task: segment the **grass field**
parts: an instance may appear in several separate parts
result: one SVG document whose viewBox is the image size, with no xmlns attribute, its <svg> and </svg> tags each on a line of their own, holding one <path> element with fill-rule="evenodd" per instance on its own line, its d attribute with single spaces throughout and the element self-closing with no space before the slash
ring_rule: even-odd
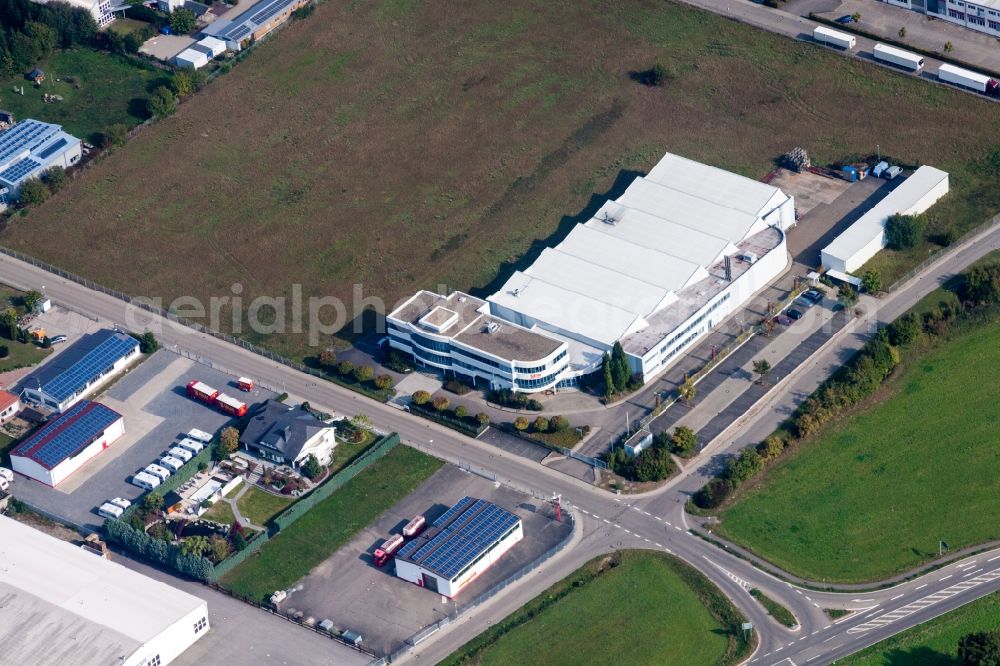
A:
<svg viewBox="0 0 1000 666">
<path fill-rule="evenodd" d="M 953 550 L 1000 537 L 995 471 L 1000 463 L 1000 382 L 985 379 L 983 369 L 1000 367 L 1000 310 L 994 310 L 990 324 L 955 328 L 949 340 L 927 350 L 909 350 L 900 369 L 859 413 L 839 420 L 780 462 L 721 516 L 720 534 L 746 545 L 784 569 L 817 581 L 863 581 L 880 579 L 912 568 L 938 556 L 938 540 L 945 540 Z"/>
<path fill-rule="evenodd" d="M 262 547 L 260 551 L 219 580 L 221 585 L 237 593 L 255 600 L 263 600 L 275 591 L 289 587 L 351 539 L 353 535 L 411 492 L 435 472 L 443 463 L 414 449 L 399 445 L 322 502 Z"/>
<path fill-rule="evenodd" d="M 612 556 L 597 558 L 564 579 L 441 662 L 445 666 L 472 664 L 479 666 L 518 664 L 574 665 L 582 663 L 605 664 L 682 664 L 692 666 L 736 663 L 748 648 L 737 635 L 739 614 L 708 580 L 686 564 L 666 554 L 643 551 L 621 551 L 618 566 L 609 567 Z M 719 609 L 724 608 L 725 620 L 720 618 Z"/>
<path fill-rule="evenodd" d="M 997 105 L 692 9 L 658 0 L 628 0 L 609 6 L 596 0 L 424 3 L 384 0 L 370 3 L 323 3 L 309 20 L 292 23 L 243 62 L 58 196 L 6 230 L 0 242 L 130 293 L 165 298 L 227 296 L 238 282 L 246 305 L 255 295 L 291 296 L 293 282 L 303 285 L 303 295 L 335 295 L 352 304 L 352 284 L 390 305 L 419 287 L 490 290 L 516 266 L 561 236 L 602 198 L 654 164 L 668 150 L 755 177 L 764 177 L 780 154 L 803 145 L 818 164 L 876 150 L 906 162 L 928 162 L 950 171 L 953 194 L 935 208 L 935 224 L 966 228 L 1000 208 L 995 169 L 981 161 L 1000 118 Z M 243 334 L 291 356 L 306 355 L 305 334 L 253 335 Z M 670 70 L 664 88 L 645 88 L 628 76 L 659 61 Z M 905 121 L 885 111 L 906 100 Z M 232 330 L 230 316 L 218 324 Z"/>
<path fill-rule="evenodd" d="M 38 65 L 47 75 L 41 87 L 37 88 L 19 76 L 9 79 L 0 79 L 0 107 L 13 112 L 18 119 L 32 118 L 61 125 L 70 133 L 89 142 L 97 141 L 96 135 L 112 124 L 122 123 L 132 127 L 147 118 L 144 100 L 150 91 L 168 80 L 170 76 L 165 72 L 143 69 L 111 54 L 82 48 L 58 52 Z M 54 103 L 45 103 L 42 98 L 45 93 L 61 95 L 65 101 Z M 24 95 L 14 94 L 11 88 L 24 86 Z M 79 87 L 67 82 L 65 77 L 75 77 Z"/>
<path fill-rule="evenodd" d="M 222 501 L 216 501 L 202 516 L 202 518 L 226 524 L 231 524 L 235 522 L 235 517 L 232 508 L 229 503 Z"/>
<path fill-rule="evenodd" d="M 286 496 L 277 496 L 263 491 L 253 486 L 237 501 L 237 506 L 241 514 L 256 525 L 264 526 L 278 514 L 293 503 L 293 498 Z"/>
<path fill-rule="evenodd" d="M 989 596 L 959 608 L 931 621 L 908 630 L 844 659 L 833 662 L 838 666 L 906 666 L 910 665 L 931 666 L 962 666 L 957 654 L 957 645 L 960 638 L 969 633 L 1000 630 L 1000 593 L 994 592 Z"/>
</svg>

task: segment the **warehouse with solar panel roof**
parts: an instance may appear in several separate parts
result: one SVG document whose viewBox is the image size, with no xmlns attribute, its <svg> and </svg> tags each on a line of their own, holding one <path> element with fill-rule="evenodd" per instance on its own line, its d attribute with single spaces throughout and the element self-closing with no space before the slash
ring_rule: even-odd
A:
<svg viewBox="0 0 1000 666">
<path fill-rule="evenodd" d="M 127 366 L 140 356 L 140 345 L 136 339 L 127 334 L 112 330 L 102 330 L 87 336 L 63 351 L 23 379 L 20 383 L 22 401 L 58 412 L 63 412 L 125 370 Z"/>
<path fill-rule="evenodd" d="M 522 521 L 518 516 L 488 501 L 465 496 L 432 523 L 432 527 L 404 546 L 397 554 L 395 560 L 397 577 L 451 598 L 459 594 L 461 590 L 491 566 L 502 556 L 524 538 Z"/>
</svg>

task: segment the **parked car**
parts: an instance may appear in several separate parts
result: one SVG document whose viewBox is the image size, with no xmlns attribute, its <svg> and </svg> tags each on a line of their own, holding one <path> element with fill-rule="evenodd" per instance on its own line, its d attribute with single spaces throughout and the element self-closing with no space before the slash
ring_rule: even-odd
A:
<svg viewBox="0 0 1000 666">
<path fill-rule="evenodd" d="M 892 180 L 896 178 L 902 171 L 901 167 L 893 165 L 887 168 L 883 173 L 884 179 L 888 180 Z"/>
<path fill-rule="evenodd" d="M 62 334 L 51 337 L 49 340 L 50 344 L 56 344 L 61 343 L 67 341 L 68 337 L 69 336 Z"/>
<path fill-rule="evenodd" d="M 823 298 L 823 294 L 817 290 L 809 290 L 802 294 L 802 297 L 809 300 L 814 303 L 818 303 L 822 301 Z"/>
<path fill-rule="evenodd" d="M 776 323 L 786 326 L 790 325 L 792 323 L 792 319 L 785 315 L 779 315 L 774 318 Z"/>
<path fill-rule="evenodd" d="M 834 20 L 840 24 L 849 24 L 854 22 L 854 19 L 852 15 L 844 15 Z"/>
<path fill-rule="evenodd" d="M 814 306 L 816 303 L 810 299 L 807 298 L 803 295 L 801 295 L 794 300 L 794 304 L 804 309 L 808 309 Z"/>
<path fill-rule="evenodd" d="M 793 320 L 799 320 L 804 316 L 802 312 L 793 308 L 786 311 L 786 315 Z"/>
</svg>

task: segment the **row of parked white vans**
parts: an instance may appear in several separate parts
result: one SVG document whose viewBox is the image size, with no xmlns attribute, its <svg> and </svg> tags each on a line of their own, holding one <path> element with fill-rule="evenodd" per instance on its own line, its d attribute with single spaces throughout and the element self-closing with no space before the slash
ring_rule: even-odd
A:
<svg viewBox="0 0 1000 666">
<path fill-rule="evenodd" d="M 193 428 L 182 440 L 173 445 L 157 463 L 150 464 L 133 476 L 131 483 L 146 490 L 153 490 L 205 448 L 211 441 L 212 437 L 209 433 Z"/>
</svg>

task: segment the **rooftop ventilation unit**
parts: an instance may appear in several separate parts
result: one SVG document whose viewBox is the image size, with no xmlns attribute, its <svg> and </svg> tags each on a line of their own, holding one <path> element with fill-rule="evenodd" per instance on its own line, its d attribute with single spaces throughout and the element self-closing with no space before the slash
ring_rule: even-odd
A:
<svg viewBox="0 0 1000 666">
<path fill-rule="evenodd" d="M 520 292 L 520 288 L 515 288 L 510 292 L 513 297 L 518 297 Z"/>
<path fill-rule="evenodd" d="M 602 221 L 606 224 L 613 226 L 618 225 L 618 220 L 616 219 L 606 212 L 605 211 Z"/>
<path fill-rule="evenodd" d="M 499 331 L 501 327 L 499 323 L 492 321 L 487 324 L 486 328 L 486 332 L 490 334 L 494 334 Z"/>
</svg>

